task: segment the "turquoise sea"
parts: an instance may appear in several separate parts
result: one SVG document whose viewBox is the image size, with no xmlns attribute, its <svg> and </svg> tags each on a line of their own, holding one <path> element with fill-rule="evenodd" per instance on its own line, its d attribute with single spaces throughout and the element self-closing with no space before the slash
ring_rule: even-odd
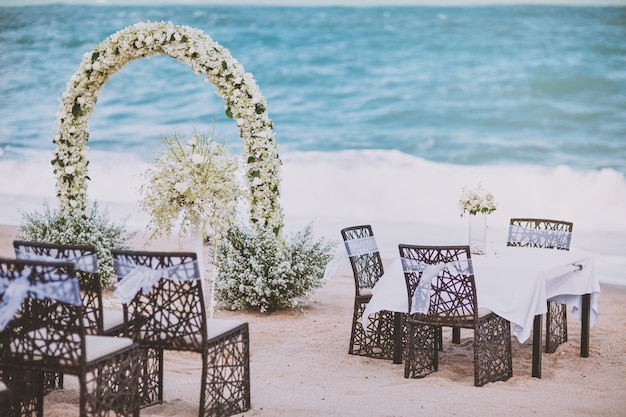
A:
<svg viewBox="0 0 626 417">
<path fill-rule="evenodd" d="M 41 199 L 56 200 L 50 162 L 58 101 L 85 54 L 113 33 L 140 21 L 168 21 L 197 28 L 222 45 L 253 75 L 268 103 L 283 164 L 282 197 L 287 221 L 328 223 L 336 239 L 340 225 L 363 223 L 395 224 L 399 230 L 410 224 L 464 228 L 456 205 L 462 187 L 480 184 L 494 193 L 499 205 L 490 222 L 503 228 L 510 217 L 530 216 L 574 221 L 575 237 L 584 249 L 603 253 L 609 266 L 626 267 L 626 7 L 538 6 L 422 7 L 73 6 L 56 6 L 0 7 L 0 224 L 19 224 L 21 211 L 41 207 Z M 235 125 L 224 113 L 224 105 L 212 85 L 173 58 L 158 56 L 129 63 L 105 84 L 89 122 L 90 198 L 109 204 L 111 211 L 140 228 L 146 218 L 137 215 L 137 173 L 155 158 L 162 135 L 215 131 L 234 155 L 242 149 Z"/>
<path fill-rule="evenodd" d="M 579 169 L 613 169 L 626 174 L 626 8 L 598 7 L 503 6 L 493 7 L 402 7 L 338 8 L 175 6 L 145 7 L 88 6 L 0 7 L 0 148 L 9 157 L 21 149 L 50 149 L 59 97 L 84 55 L 112 33 L 139 21 L 169 21 L 198 28 L 231 51 L 234 57 L 254 76 L 269 103 L 269 110 L 282 151 L 335 151 L 349 149 L 392 149 L 432 161 L 459 164 L 508 164 L 527 163 L 548 166 L 563 164 Z M 217 131 L 236 147 L 239 139 L 212 87 L 172 58 L 157 57 L 128 65 L 106 84 L 90 124 L 90 147 L 95 150 L 142 153 L 153 148 L 160 135 L 195 127 L 210 129 L 215 119 Z"/>
</svg>

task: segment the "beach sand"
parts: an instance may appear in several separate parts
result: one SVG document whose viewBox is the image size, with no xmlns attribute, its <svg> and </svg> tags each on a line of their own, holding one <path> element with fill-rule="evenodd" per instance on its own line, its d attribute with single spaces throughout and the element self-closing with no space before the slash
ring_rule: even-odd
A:
<svg viewBox="0 0 626 417">
<path fill-rule="evenodd" d="M 404 379 L 403 365 L 347 354 L 354 295 L 354 286 L 351 270 L 341 269 L 299 309 L 268 314 L 216 310 L 215 317 L 244 320 L 250 325 L 252 409 L 238 416 L 286 417 L 303 416 L 455 416 L 621 416 L 626 416 L 626 291 L 624 287 L 603 285 L 599 303 L 600 316 L 591 331 L 590 357 L 580 358 L 580 323 L 569 314 L 569 340 L 553 354 L 543 354 L 542 379 L 531 377 L 531 339 L 522 345 L 513 338 L 513 378 L 505 382 L 490 383 L 479 388 L 473 386 L 473 358 L 471 331 L 463 331 L 461 345 L 452 345 L 450 334 L 444 331 L 444 350 L 440 355 L 439 371 L 421 379 Z M 144 417 L 197 416 L 199 396 L 200 358 L 198 354 L 165 352 L 165 403 L 140 410 Z M 66 388 L 47 395 L 45 402 L 46 417 L 63 417 L 77 414 L 78 394 L 74 377 L 66 376 Z M 12 253 L 11 243 L 18 231 L 17 226 L 0 226 L 0 254 L 7 256 Z M 177 242 L 159 241 L 152 248 L 175 250 L 181 249 Z M 140 236 L 132 244 L 141 245 Z"/>
</svg>

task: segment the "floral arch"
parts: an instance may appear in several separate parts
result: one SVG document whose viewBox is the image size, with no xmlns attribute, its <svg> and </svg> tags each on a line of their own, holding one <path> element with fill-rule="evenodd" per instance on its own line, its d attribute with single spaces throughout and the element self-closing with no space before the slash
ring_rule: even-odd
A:
<svg viewBox="0 0 626 417">
<path fill-rule="evenodd" d="M 141 22 L 114 33 L 89 53 L 85 54 L 77 72 L 73 75 L 60 99 L 61 103 L 57 118 L 59 129 L 54 139 L 56 146 L 52 163 L 57 182 L 56 187 L 60 210 L 85 210 L 87 203 L 87 172 L 86 145 L 89 136 L 87 121 L 95 106 L 98 93 L 109 78 L 125 65 L 133 60 L 158 54 L 166 55 L 190 66 L 196 74 L 203 74 L 217 89 L 216 93 L 225 100 L 225 113 L 235 120 L 243 143 L 243 158 L 247 163 L 246 171 L 250 192 L 250 222 L 258 226 L 266 227 L 278 233 L 282 227 L 283 218 L 282 209 L 279 203 L 279 169 L 281 164 L 273 131 L 272 123 L 267 114 L 266 103 L 252 75 L 245 72 L 241 64 L 231 56 L 230 52 L 199 30 L 163 22 Z"/>
</svg>

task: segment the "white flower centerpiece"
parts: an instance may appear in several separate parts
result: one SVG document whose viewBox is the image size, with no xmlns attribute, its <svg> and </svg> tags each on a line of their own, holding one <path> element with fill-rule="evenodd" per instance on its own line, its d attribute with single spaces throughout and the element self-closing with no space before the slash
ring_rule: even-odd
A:
<svg viewBox="0 0 626 417">
<path fill-rule="evenodd" d="M 482 184 L 480 182 L 477 187 L 471 189 L 463 187 L 459 202 L 459 206 L 461 210 L 461 216 L 467 213 L 469 214 L 469 244 L 471 253 L 476 254 L 484 254 L 486 250 L 487 215 L 495 211 L 497 207 L 494 197 L 491 193 L 482 188 Z"/>
<path fill-rule="evenodd" d="M 213 140 L 213 136 L 208 137 L 196 133 L 187 144 L 182 144 L 177 135 L 170 137 L 163 137 L 162 141 L 166 148 L 154 165 L 142 174 L 143 180 L 139 191 L 142 196 L 140 203 L 142 209 L 152 216 L 147 228 L 151 233 L 147 239 L 151 241 L 163 235 L 170 235 L 175 228 L 179 227 L 178 236 L 183 237 L 199 233 L 203 239 L 207 237 L 207 230 L 212 229 L 216 237 L 223 235 L 233 223 L 237 197 L 243 194 L 235 179 L 237 165 L 234 159 L 228 158 L 225 148 Z"/>
</svg>

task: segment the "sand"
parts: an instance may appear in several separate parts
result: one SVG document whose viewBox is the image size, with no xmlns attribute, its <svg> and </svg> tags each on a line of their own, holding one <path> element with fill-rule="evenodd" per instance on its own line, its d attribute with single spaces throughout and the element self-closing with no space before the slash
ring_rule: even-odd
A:
<svg viewBox="0 0 626 417">
<path fill-rule="evenodd" d="M 569 340 L 553 354 L 543 354 L 542 379 L 531 377 L 531 339 L 522 345 L 513 338 L 514 377 L 505 382 L 490 383 L 479 388 L 473 386 L 472 332 L 463 331 L 461 345 L 452 345 L 450 333 L 444 333 L 444 350 L 440 357 L 439 371 L 422 379 L 404 379 L 403 365 L 347 354 L 354 293 L 353 279 L 349 270 L 341 269 L 299 309 L 268 314 L 216 310 L 215 317 L 245 320 L 250 325 L 252 409 L 238 416 L 288 417 L 299 416 L 455 416 L 626 416 L 626 288 L 604 284 L 599 301 L 600 316 L 592 330 L 589 358 L 580 358 L 580 323 L 569 314 Z M 200 360 L 197 354 L 165 352 L 165 403 L 140 410 L 145 417 L 198 416 Z M 78 394 L 74 378 L 66 375 L 66 388 L 46 396 L 45 411 L 47 417 L 63 417 L 77 414 Z M 15 226 L 0 226 L 0 255 L 12 256 L 11 242 L 19 229 Z M 153 248 L 178 250 L 178 242 L 159 241 Z M 132 244 L 140 246 L 140 236 Z"/>
</svg>

